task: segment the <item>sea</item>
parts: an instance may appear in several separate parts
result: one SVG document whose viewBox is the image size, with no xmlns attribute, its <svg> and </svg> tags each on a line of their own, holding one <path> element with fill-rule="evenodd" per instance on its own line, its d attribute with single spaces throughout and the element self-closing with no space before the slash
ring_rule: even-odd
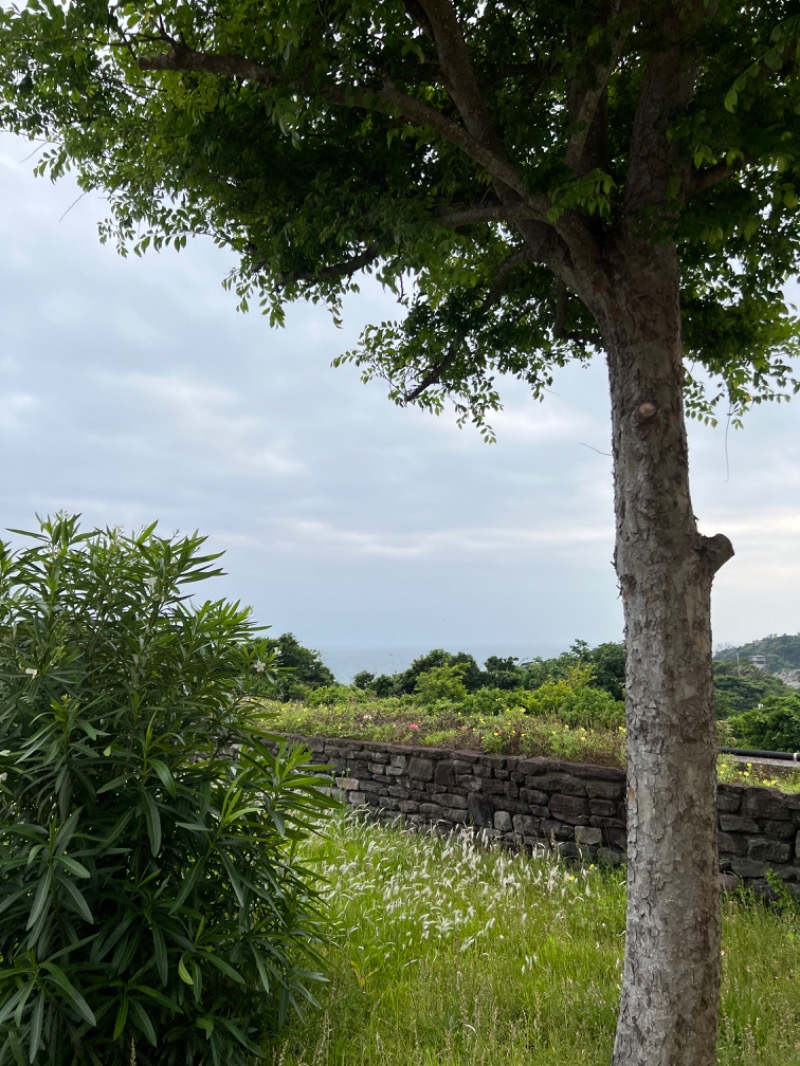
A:
<svg viewBox="0 0 800 1066">
<path fill-rule="evenodd" d="M 416 659 L 432 650 L 435 645 L 349 646 L 328 645 L 317 649 L 323 661 L 341 684 L 349 684 L 357 673 L 367 671 L 377 676 L 384 674 L 391 675 L 405 670 Z M 515 657 L 521 662 L 527 662 L 539 657 L 544 658 L 556 657 L 568 649 L 570 643 L 539 642 L 508 644 L 480 644 L 466 642 L 445 645 L 446 650 L 452 653 L 465 652 L 473 656 L 481 667 L 490 656 Z"/>
</svg>

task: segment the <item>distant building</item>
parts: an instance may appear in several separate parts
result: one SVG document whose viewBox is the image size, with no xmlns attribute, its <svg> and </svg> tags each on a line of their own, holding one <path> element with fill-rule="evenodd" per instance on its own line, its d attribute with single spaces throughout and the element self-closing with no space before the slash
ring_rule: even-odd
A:
<svg viewBox="0 0 800 1066">
<path fill-rule="evenodd" d="M 760 669 L 766 669 L 766 659 L 764 655 L 754 655 L 750 657 L 752 665 Z"/>
</svg>

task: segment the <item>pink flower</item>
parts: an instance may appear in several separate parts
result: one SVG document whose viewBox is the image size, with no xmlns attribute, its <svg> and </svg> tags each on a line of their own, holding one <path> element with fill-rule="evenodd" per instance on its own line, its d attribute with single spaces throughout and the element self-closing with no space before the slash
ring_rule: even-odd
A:
<svg viewBox="0 0 800 1066">
<path fill-rule="evenodd" d="M 418 730 L 420 726 L 416 723 L 412 723 L 410 724 L 409 725 L 409 729 L 414 730 Z"/>
</svg>

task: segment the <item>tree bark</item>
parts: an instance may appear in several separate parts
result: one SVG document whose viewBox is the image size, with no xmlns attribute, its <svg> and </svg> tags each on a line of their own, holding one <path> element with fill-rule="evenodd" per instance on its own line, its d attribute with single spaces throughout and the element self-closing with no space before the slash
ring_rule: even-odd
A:
<svg viewBox="0 0 800 1066">
<path fill-rule="evenodd" d="M 621 1003 L 613 1066 L 714 1066 L 720 973 L 720 914 L 715 762 L 716 752 L 711 663 L 710 593 L 714 573 L 734 553 L 726 537 L 705 538 L 698 533 L 689 491 L 687 442 L 682 400 L 683 380 L 678 261 L 674 247 L 622 235 L 607 252 L 608 274 L 595 302 L 606 348 L 611 391 L 616 523 L 616 566 L 624 608 L 627 653 L 628 892 L 626 942 Z"/>
</svg>

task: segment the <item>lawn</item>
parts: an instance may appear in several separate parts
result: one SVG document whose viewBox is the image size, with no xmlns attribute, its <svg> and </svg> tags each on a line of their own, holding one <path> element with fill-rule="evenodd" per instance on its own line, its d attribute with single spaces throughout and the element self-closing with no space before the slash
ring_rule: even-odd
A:
<svg viewBox="0 0 800 1066">
<path fill-rule="evenodd" d="M 325 880 L 336 933 L 324 956 L 330 980 L 320 997 L 320 1009 L 292 1022 L 269 1052 L 271 1066 L 556 1066 L 610 1062 L 620 978 L 625 918 L 624 876 L 618 871 L 563 866 L 548 856 L 531 857 L 480 847 L 469 832 L 447 838 L 366 822 L 351 815 L 332 821 L 329 832 L 307 844 L 307 856 Z M 738 894 L 724 899 L 723 985 L 718 1066 L 793 1066 L 800 1063 L 800 906 L 787 900 L 775 907 Z"/>
</svg>

